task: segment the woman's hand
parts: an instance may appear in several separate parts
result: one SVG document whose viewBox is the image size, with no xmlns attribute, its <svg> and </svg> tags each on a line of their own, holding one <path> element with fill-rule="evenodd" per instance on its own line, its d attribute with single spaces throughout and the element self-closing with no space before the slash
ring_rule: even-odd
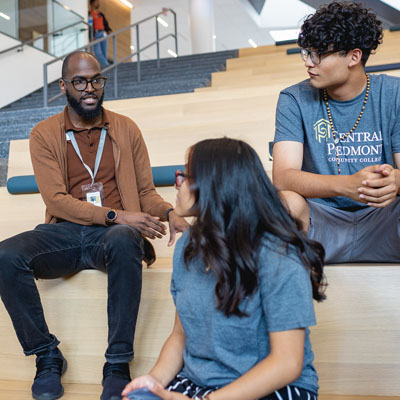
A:
<svg viewBox="0 0 400 400">
<path fill-rule="evenodd" d="M 134 390 L 144 387 L 148 388 L 150 390 L 156 386 L 161 386 L 160 382 L 158 382 L 155 378 L 150 375 L 144 375 L 146 376 L 141 376 L 134 379 L 127 385 L 126 386 L 122 393 L 123 396 L 127 396 L 126 395 Z M 126 397 L 123 398 L 126 399 Z"/>
<path fill-rule="evenodd" d="M 150 375 L 146 375 L 134 379 L 126 386 L 122 393 L 123 396 L 125 396 L 132 391 L 140 388 L 145 387 L 158 396 L 164 400 L 186 400 L 190 398 L 179 393 L 167 391 L 155 378 Z M 127 397 L 123 397 L 123 400 L 128 400 Z"/>
<path fill-rule="evenodd" d="M 187 400 L 191 398 L 179 393 L 166 390 L 160 385 L 157 385 L 152 388 L 149 388 L 152 392 L 164 400 Z"/>
</svg>

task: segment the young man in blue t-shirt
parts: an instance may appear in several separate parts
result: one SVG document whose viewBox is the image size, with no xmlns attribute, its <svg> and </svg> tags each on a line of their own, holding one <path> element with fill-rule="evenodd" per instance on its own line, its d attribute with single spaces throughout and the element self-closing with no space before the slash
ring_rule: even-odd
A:
<svg viewBox="0 0 400 400">
<path fill-rule="evenodd" d="M 298 41 L 306 68 L 310 78 L 282 91 L 279 98 L 276 115 L 276 130 L 274 144 L 273 180 L 292 215 L 300 220 L 309 237 L 322 243 L 326 251 L 326 263 L 334 263 L 352 261 L 372 261 L 395 262 L 400 260 L 400 244 L 398 228 L 399 211 L 400 161 L 400 79 L 384 75 L 369 75 L 365 73 L 365 65 L 371 52 L 375 50 L 382 41 L 382 26 L 376 15 L 359 3 L 342 3 L 334 2 L 319 9 L 304 21 Z"/>
</svg>

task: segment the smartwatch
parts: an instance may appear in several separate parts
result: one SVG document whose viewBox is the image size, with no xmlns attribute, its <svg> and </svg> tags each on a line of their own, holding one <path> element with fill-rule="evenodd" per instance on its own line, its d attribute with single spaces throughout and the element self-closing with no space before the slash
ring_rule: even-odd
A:
<svg viewBox="0 0 400 400">
<path fill-rule="evenodd" d="M 105 222 L 107 226 L 109 226 L 114 224 L 116 219 L 117 219 L 118 215 L 117 211 L 114 209 L 110 209 L 107 213 L 106 215 Z"/>
</svg>

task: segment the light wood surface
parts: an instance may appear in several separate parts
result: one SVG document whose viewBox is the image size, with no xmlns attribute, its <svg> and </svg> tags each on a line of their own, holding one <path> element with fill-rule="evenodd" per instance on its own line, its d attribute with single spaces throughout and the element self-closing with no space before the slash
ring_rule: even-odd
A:
<svg viewBox="0 0 400 400">
<path fill-rule="evenodd" d="M 186 148 L 204 138 L 227 136 L 243 139 L 255 147 L 267 170 L 272 169 L 268 157 L 268 142 L 273 138 L 276 101 L 281 89 L 306 78 L 304 66 L 298 55 L 286 56 L 284 47 L 244 52 L 246 60 L 233 60 L 228 63 L 228 72 L 213 74 L 213 86 L 187 94 L 105 102 L 107 108 L 131 117 L 142 130 L 153 166 L 184 163 Z M 400 266 L 384 265 L 352 265 L 348 266 L 330 266 L 326 268 L 329 285 L 327 301 L 316 306 L 318 325 L 310 330 L 315 356 L 315 365 L 320 376 L 321 400 L 366 400 L 383 399 L 400 394 L 400 298 L 398 290 L 400 286 Z M 66 385 L 66 399 L 97 398 L 100 391 L 101 370 L 106 343 L 106 275 L 95 271 L 85 271 L 71 278 L 38 282 L 47 318 L 51 329 L 62 341 L 61 347 L 69 361 L 69 368 L 63 381 L 93 385 Z M 161 346 L 172 325 L 174 308 L 169 293 L 172 248 L 166 248 L 166 239 L 155 242 L 156 252 L 160 258 L 155 266 L 144 271 L 144 285 L 135 345 L 135 360 L 132 365 L 134 375 L 145 373 L 153 364 Z M 34 360 L 23 356 L 6 311 L 0 305 L 0 379 L 8 382 L 0 382 L 0 400 L 18 394 L 18 398 L 30 398 L 30 382 L 34 374 Z M 32 228 L 43 220 L 44 208 L 40 195 L 24 195 L 10 196 L 4 188 L 0 188 L 0 240 L 15 234 Z M 9 176 L 32 174 L 27 141 L 11 142 L 9 165 Z M 400 59 L 396 45 L 400 35 L 386 35 L 387 41 L 375 58 L 377 65 L 383 60 Z M 175 190 L 171 187 L 157 189 L 164 198 L 174 204 Z M 87 342 L 78 341 L 79 336 L 87 338 Z M 279 61 L 283 55 L 288 62 Z"/>
<path fill-rule="evenodd" d="M 101 381 L 102 366 L 105 361 L 104 355 L 107 345 L 107 274 L 93 270 L 86 270 L 67 278 L 51 280 L 38 280 L 37 283 L 49 328 L 61 341 L 60 348 L 67 359 L 69 365 L 63 379 L 64 382 L 97 384 Z M 142 295 L 135 338 L 135 357 L 131 365 L 131 371 L 135 376 L 147 373 L 157 358 L 162 345 L 171 331 L 175 313 L 172 298 L 169 292 L 170 280 L 172 270 L 171 257 L 150 268 L 144 268 Z M 4 307 L 1 304 L 0 311 L 0 380 L 30 381 L 34 373 L 34 357 L 25 357 L 14 333 L 10 319 Z"/>
<path fill-rule="evenodd" d="M 400 265 L 382 265 L 354 264 L 347 266 L 329 266 L 325 267 L 328 284 L 327 294 L 328 298 L 325 302 L 316 305 L 317 325 L 311 329 L 311 339 L 315 357 L 315 365 L 320 378 L 321 393 L 365 395 L 400 395 L 400 323 L 400 295 L 398 290 L 400 283 Z"/>
<path fill-rule="evenodd" d="M 32 400 L 31 389 L 32 381 L 8 381 L 0 380 L 0 400 Z M 101 384 L 94 385 L 86 384 L 75 384 L 63 383 L 64 389 L 64 394 L 62 398 L 64 400 L 99 400 L 102 390 Z"/>
<path fill-rule="evenodd" d="M 297 47 L 297 44 L 289 44 L 285 45 L 279 45 L 281 46 L 271 45 L 259 46 L 256 48 L 251 47 L 239 49 L 239 58 L 250 57 L 257 55 L 270 54 L 275 54 L 277 53 L 282 54 L 286 54 L 287 50 L 292 48 Z"/>
<path fill-rule="evenodd" d="M 257 55 L 277 55 L 275 54 L 287 55 L 286 53 L 287 49 L 290 49 L 298 47 L 296 43 L 292 44 L 279 46 L 274 45 L 260 46 L 256 48 L 249 48 L 239 49 L 239 58 L 250 57 Z M 377 53 L 381 52 L 386 51 L 388 52 L 392 50 L 397 51 L 399 50 L 398 44 L 400 40 L 400 31 L 395 31 L 391 32 L 388 30 L 384 30 L 383 42 L 378 48 Z M 300 57 L 300 54 L 292 54 L 287 56 Z M 398 56 L 393 62 L 399 62 Z"/>
<path fill-rule="evenodd" d="M 263 86 L 267 92 L 268 90 L 267 86 L 281 84 L 281 89 L 297 82 L 308 78 L 304 65 L 299 54 L 286 55 L 286 49 L 296 47 L 296 45 L 288 45 L 286 46 L 264 46 L 260 48 L 252 49 L 244 49 L 239 52 L 240 57 L 235 59 L 231 59 L 227 61 L 227 71 L 212 73 L 212 87 L 196 90 L 203 92 L 207 90 L 221 90 L 221 88 L 234 87 L 244 87 Z M 367 66 L 372 66 L 385 64 L 398 63 L 400 59 L 400 33 L 385 31 L 383 43 L 377 49 L 376 54 L 372 54 L 367 62 Z M 391 75 L 400 76 L 400 70 L 383 72 Z"/>
<path fill-rule="evenodd" d="M 64 386 L 65 392 L 62 398 L 64 400 L 98 400 L 102 389 L 101 385 L 75 384 L 65 383 Z M 8 400 L 12 399 L 25 400 L 30 400 L 32 399 L 30 390 L 31 382 L 17 381 L 0 381 L 0 400 Z M 327 395 L 320 395 L 318 400 L 400 400 L 400 397 L 364 396 L 349 396 Z"/>
<path fill-rule="evenodd" d="M 327 266 L 325 270 L 329 286 L 327 291 L 328 301 L 316 305 L 317 326 L 311 328 L 311 339 L 315 357 L 315 364 L 320 380 L 320 394 L 394 396 L 400 393 L 400 364 L 399 360 L 400 348 L 400 297 L 398 290 L 400 283 L 400 265 L 351 265 Z M 70 383 L 86 383 L 95 384 L 100 382 L 107 332 L 106 309 L 107 275 L 90 269 L 66 279 L 48 280 L 39 280 L 38 285 L 50 330 L 62 341 L 60 347 L 69 361 L 69 367 L 63 380 Z M 135 342 L 135 358 L 132 364 L 132 372 L 135 377 L 149 370 L 157 358 L 159 351 L 173 324 L 174 308 L 169 289 L 172 262 L 170 258 L 161 260 L 154 268 L 144 270 L 142 298 Z M 35 360 L 23 356 L 18 342 L 13 332 L 10 320 L 4 308 L 0 306 L 0 379 L 7 380 L 29 381 L 33 374 Z"/>
</svg>

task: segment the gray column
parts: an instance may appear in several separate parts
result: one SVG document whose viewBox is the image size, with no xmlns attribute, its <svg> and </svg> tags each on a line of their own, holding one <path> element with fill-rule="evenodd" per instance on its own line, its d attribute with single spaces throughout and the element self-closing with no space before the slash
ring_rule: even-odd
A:
<svg viewBox="0 0 400 400">
<path fill-rule="evenodd" d="M 189 8 L 190 24 L 192 48 L 192 53 L 203 53 L 215 51 L 215 41 L 213 37 L 215 33 L 213 0 L 189 0 Z"/>
</svg>

